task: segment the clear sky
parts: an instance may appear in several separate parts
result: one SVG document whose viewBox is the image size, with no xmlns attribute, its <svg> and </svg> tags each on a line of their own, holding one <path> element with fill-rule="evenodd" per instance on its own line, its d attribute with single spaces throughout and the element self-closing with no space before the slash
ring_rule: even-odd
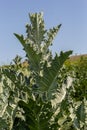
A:
<svg viewBox="0 0 87 130">
<path fill-rule="evenodd" d="M 83 54 L 87 53 L 87 0 L 0 0 L 0 65 L 10 63 L 12 60 L 17 54 L 23 57 L 24 57 L 25 54 L 20 43 L 19 42 L 12 33 L 25 34 L 25 24 L 29 22 L 28 13 L 33 13 L 38 12 L 36 13 L 43 11 L 44 13 L 44 17 L 46 28 L 48 29 L 61 23 L 63 25 L 62 26 L 59 32 L 54 41 L 53 48 L 52 46 L 53 53 L 62 51 L 73 50 L 73 54 Z"/>
</svg>

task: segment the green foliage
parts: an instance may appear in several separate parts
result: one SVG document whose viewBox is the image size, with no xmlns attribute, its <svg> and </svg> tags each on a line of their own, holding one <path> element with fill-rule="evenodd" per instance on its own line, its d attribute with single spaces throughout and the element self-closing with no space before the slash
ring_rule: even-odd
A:
<svg viewBox="0 0 87 130">
<path fill-rule="evenodd" d="M 52 98 L 53 91 L 54 93 L 58 87 L 57 86 L 57 79 L 58 73 L 63 64 L 68 57 L 72 52 L 73 51 L 64 52 L 66 53 L 61 52 L 60 56 L 56 55 L 53 59 L 50 50 L 49 52 L 49 47 L 52 43 L 52 41 L 59 29 L 61 25 L 58 25 L 58 26 L 54 28 L 49 30 L 50 31 L 45 30 L 44 21 L 42 17 L 42 16 L 41 12 L 40 14 L 31 14 L 30 16 L 31 24 L 26 26 L 27 28 L 27 37 L 25 38 L 21 35 L 15 34 L 15 35 L 19 40 L 23 46 L 26 53 L 28 57 L 30 65 L 30 69 L 32 73 L 34 76 L 34 82 L 35 80 L 34 86 L 37 86 L 37 90 L 35 87 L 35 93 L 37 93 L 41 96 L 45 95 L 45 98 Z"/>
<path fill-rule="evenodd" d="M 84 130 L 87 129 L 87 79 L 86 81 L 87 75 L 87 57 L 81 57 L 80 59 L 73 63 L 71 60 L 67 67 L 68 70 L 70 74 L 73 79 L 72 85 L 69 96 L 71 99 L 72 105 L 74 116 L 73 122 L 74 126 L 77 129 L 75 130 L 80 130 L 80 129 Z"/>
<path fill-rule="evenodd" d="M 87 126 L 87 85 L 86 87 L 87 68 L 86 64 L 87 60 L 81 59 L 77 65 L 77 63 L 68 65 L 64 63 L 72 52 L 73 51 L 62 52 L 58 55 L 53 56 L 49 48 L 52 44 L 53 41 L 61 26 L 61 24 L 51 29 L 47 30 L 46 31 L 42 13 L 29 14 L 31 24 L 26 24 L 26 31 L 27 35 L 26 37 L 22 35 L 14 34 L 21 43 L 26 54 L 27 61 L 29 65 L 27 67 L 23 67 L 22 64 L 21 57 L 17 56 L 13 61 L 10 66 L 0 68 L 0 95 L 1 93 L 0 102 L 0 129 L 3 130 L 72 130 L 70 129 L 77 130 L 86 130 Z M 67 80 L 69 76 L 73 79 L 71 86 L 68 85 L 68 80 Z"/>
<path fill-rule="evenodd" d="M 50 130 L 53 128 L 55 128 L 55 130 L 57 130 L 58 126 L 57 122 L 55 122 L 55 125 L 53 121 L 51 121 L 51 119 L 54 114 L 54 110 L 53 110 L 51 102 L 47 102 L 43 103 L 42 100 L 40 100 L 37 102 L 30 99 L 28 103 L 26 104 L 25 102 L 21 101 L 19 102 L 19 106 L 23 108 L 25 112 L 25 114 L 24 112 L 26 118 L 26 122 L 28 129 L 33 130 L 47 130 L 45 129 Z"/>
<path fill-rule="evenodd" d="M 53 97 L 53 93 L 57 91 L 58 87 L 58 82 L 57 80 L 59 72 L 65 61 L 71 53 L 71 51 L 66 52 L 62 52 L 59 56 L 57 55 L 53 58 L 50 50 L 49 49 L 50 45 L 52 45 L 52 42 L 59 29 L 61 25 L 58 25 L 58 26 L 48 30 L 48 31 L 45 29 L 43 17 L 42 13 L 36 14 L 38 13 L 34 14 L 29 14 L 31 24 L 26 26 L 27 37 L 24 38 L 24 36 L 16 34 L 15 35 L 19 40 L 23 46 L 26 53 L 27 59 L 29 63 L 29 66 L 25 69 L 29 73 L 25 74 L 21 64 L 21 58 L 17 56 L 14 60 L 13 60 L 15 64 L 11 64 L 11 66 L 3 68 L 2 67 L 1 74 L 2 82 L 4 91 L 2 92 L 2 96 L 1 98 L 3 106 L 3 110 L 0 109 L 1 113 L 4 113 L 1 116 L 1 122 L 5 122 L 6 125 L 0 125 L 0 126 L 2 130 L 5 126 L 7 130 L 12 130 L 19 129 L 28 130 L 38 129 L 36 130 L 45 129 L 54 129 L 56 130 L 58 127 L 57 119 L 56 121 L 52 121 L 52 119 L 55 119 L 54 113 L 57 108 L 54 109 L 52 105 L 51 100 Z M 5 101 L 3 101 L 4 99 L 5 97 Z"/>
<path fill-rule="evenodd" d="M 38 93 L 44 93 L 46 95 L 47 101 L 48 99 L 51 100 L 53 96 L 53 92 L 54 93 L 57 91 L 58 87 L 57 83 L 58 84 L 57 78 L 60 70 L 64 62 L 70 54 L 71 52 L 70 50 L 69 52 L 68 52 L 63 53 L 62 51 L 59 57 L 56 55 L 52 61 L 52 62 L 50 66 L 51 67 L 46 67 L 46 65 L 44 66 L 43 71 L 43 76 L 40 76 L 38 80 L 37 78 L 37 82 L 36 80 L 38 88 L 35 90 L 38 91 Z"/>
<path fill-rule="evenodd" d="M 24 69 L 22 70 L 21 61 L 19 62 L 20 57 L 17 56 L 14 60 L 15 62 L 15 66 L 14 64 L 3 68 L 1 68 L 1 81 L 0 86 L 2 90 L 1 92 L 0 90 L 0 115 L 1 119 L 0 121 L 3 122 L 3 121 L 5 122 L 0 124 L 1 130 L 2 130 L 5 126 L 6 130 L 12 130 L 14 121 L 16 116 L 21 116 L 22 119 L 22 117 L 21 112 L 18 106 L 18 102 L 20 99 L 27 100 L 28 94 L 27 95 L 27 90 L 26 88 L 26 92 L 23 90 L 26 85 L 26 77 L 23 73 L 22 71 L 24 71 L 25 73 Z M 18 115 L 18 111 L 20 111 L 20 112 Z M 3 123 L 4 125 L 4 126 L 2 125 Z M 21 70 L 20 68 L 21 66 Z M 26 67 L 25 69 L 27 69 Z"/>
<path fill-rule="evenodd" d="M 85 97 L 87 101 L 87 84 L 86 86 L 87 82 L 87 64 L 86 66 L 87 62 L 87 58 L 85 58 L 81 57 L 80 61 L 75 65 L 74 64 L 75 77 L 74 75 L 75 80 L 74 81 L 74 85 L 75 93 L 73 93 L 73 97 L 77 98 L 75 99 L 78 100 L 84 100 Z M 80 96 L 80 97 L 77 96 L 81 95 Z M 79 86 L 79 90 L 78 88 Z"/>
</svg>

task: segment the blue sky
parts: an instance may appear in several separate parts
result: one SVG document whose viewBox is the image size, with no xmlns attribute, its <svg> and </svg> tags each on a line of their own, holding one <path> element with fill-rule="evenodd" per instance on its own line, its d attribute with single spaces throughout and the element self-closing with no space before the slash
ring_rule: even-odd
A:
<svg viewBox="0 0 87 130">
<path fill-rule="evenodd" d="M 0 0 L 0 64 L 9 64 L 12 60 L 17 54 L 23 57 L 25 56 L 25 54 L 20 43 L 19 42 L 15 37 L 13 34 L 13 33 L 24 34 L 25 36 L 25 26 L 29 21 L 28 13 L 33 13 L 38 12 L 36 13 L 43 11 L 44 15 L 45 24 L 47 29 L 48 29 L 61 23 L 63 25 L 62 26 L 58 34 L 55 38 L 52 48 L 53 53 L 62 51 L 73 50 L 73 54 L 83 54 L 87 53 L 87 8 L 87 0 L 7 0 L 9 1 L 4 0 Z"/>
</svg>

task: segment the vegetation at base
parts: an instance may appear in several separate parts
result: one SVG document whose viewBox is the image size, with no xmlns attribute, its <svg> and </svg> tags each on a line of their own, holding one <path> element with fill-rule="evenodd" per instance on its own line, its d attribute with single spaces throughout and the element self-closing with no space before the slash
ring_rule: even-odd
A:
<svg viewBox="0 0 87 130">
<path fill-rule="evenodd" d="M 1 67 L 0 70 L 0 126 L 0 130 L 86 130 L 87 128 L 87 82 L 86 84 L 87 76 L 87 68 L 86 64 L 87 60 L 86 58 L 82 58 L 79 62 L 73 64 L 72 65 L 70 61 L 66 61 L 72 53 L 72 51 L 62 52 L 53 56 L 49 48 L 52 44 L 53 41 L 61 26 L 61 24 L 48 30 L 45 29 L 45 24 L 43 18 L 43 13 L 37 13 L 33 14 L 29 14 L 30 24 L 26 24 L 26 36 L 15 34 L 16 38 L 20 41 L 26 54 L 27 63 L 25 67 L 22 62 L 22 58 L 18 56 L 14 59 L 12 64 L 9 66 Z M 67 81 L 69 77 L 73 82 Z"/>
</svg>

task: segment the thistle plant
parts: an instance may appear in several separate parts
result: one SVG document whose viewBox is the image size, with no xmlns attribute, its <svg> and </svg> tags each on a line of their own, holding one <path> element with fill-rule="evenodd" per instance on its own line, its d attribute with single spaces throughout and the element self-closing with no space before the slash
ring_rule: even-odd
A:
<svg viewBox="0 0 87 130">
<path fill-rule="evenodd" d="M 69 114 L 69 104 L 67 94 L 65 95 L 65 99 L 63 100 L 54 107 L 52 104 L 52 100 L 56 99 L 55 93 L 61 94 L 62 96 L 61 91 L 62 83 L 60 84 L 58 79 L 62 69 L 63 65 L 66 60 L 70 55 L 73 51 L 61 52 L 58 54 L 56 53 L 53 57 L 52 53 L 49 48 L 52 44 L 53 41 L 61 26 L 61 24 L 48 30 L 45 29 L 45 24 L 43 18 L 43 14 L 41 13 L 37 13 L 33 14 L 29 14 L 30 22 L 31 23 L 26 25 L 26 36 L 21 35 L 17 34 L 14 34 L 18 40 L 19 40 L 23 47 L 24 52 L 25 50 L 27 60 L 29 64 L 29 65 L 26 69 L 28 73 L 26 75 L 23 71 L 20 66 L 21 66 L 20 58 L 16 58 L 14 61 L 16 65 L 11 65 L 11 67 L 2 69 L 2 72 L 6 78 L 11 82 L 7 84 L 7 80 L 5 78 L 4 86 L 8 85 L 8 92 L 7 105 L 5 110 L 7 114 L 6 118 L 4 118 L 4 113 L 2 117 L 2 121 L 6 122 L 6 128 L 5 128 L 1 126 L 1 129 L 10 130 L 57 130 L 63 127 L 60 126 L 63 125 L 65 121 L 71 123 L 72 121 L 70 117 L 68 115 L 65 119 L 64 116 L 65 115 Z M 59 112 L 55 114 L 55 113 L 58 109 Z M 65 120 L 60 121 L 61 118 Z M 60 97 L 59 101 L 62 98 Z M 66 105 L 66 109 L 65 111 L 65 107 Z M 69 125 L 67 128 L 70 127 Z"/>
</svg>

